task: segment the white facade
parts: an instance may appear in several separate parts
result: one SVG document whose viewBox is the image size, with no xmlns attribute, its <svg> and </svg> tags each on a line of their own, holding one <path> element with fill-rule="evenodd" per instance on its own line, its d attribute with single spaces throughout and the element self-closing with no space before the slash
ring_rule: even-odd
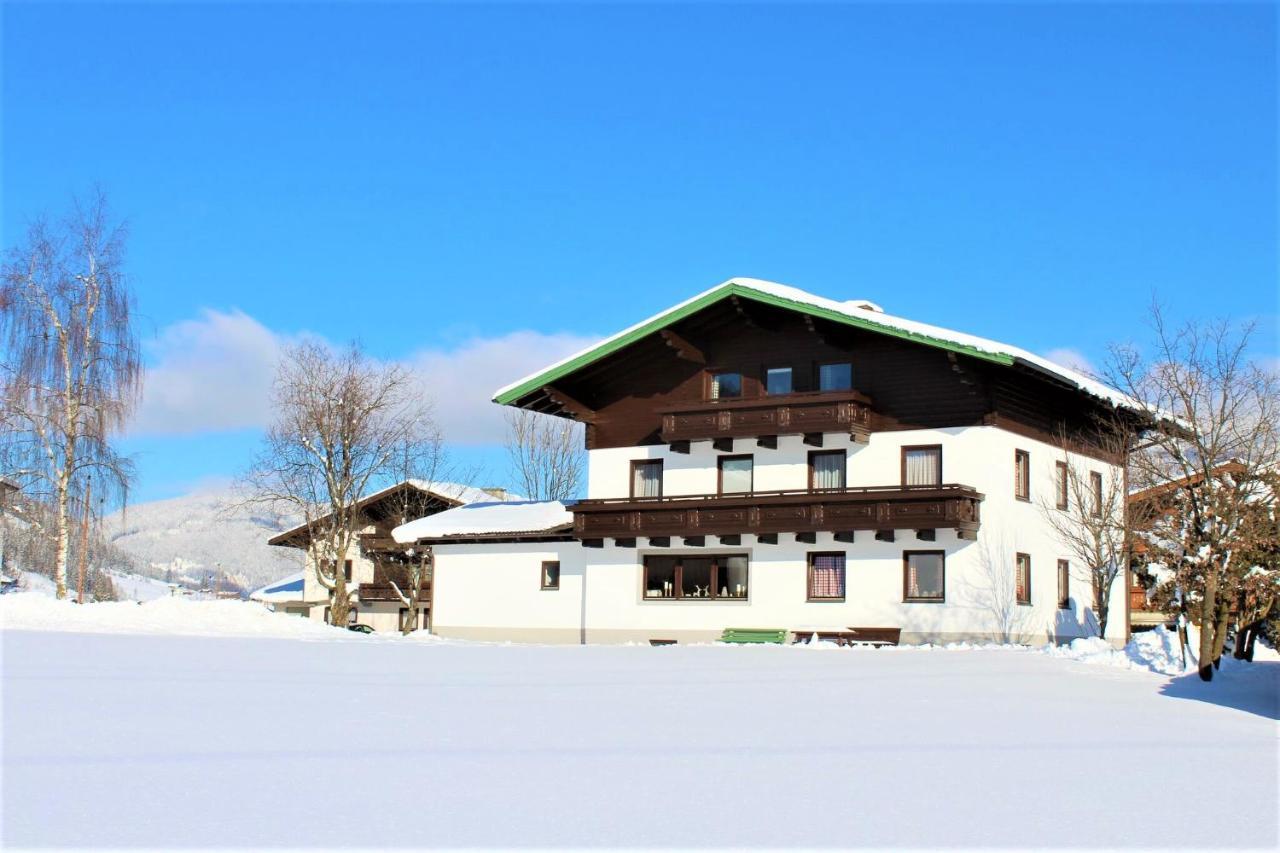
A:
<svg viewBox="0 0 1280 853">
<path fill-rule="evenodd" d="M 1120 474 L 1115 466 L 989 425 L 943 429 L 875 432 L 864 445 L 838 434 L 825 434 L 822 450 L 845 449 L 847 486 L 899 486 L 904 445 L 942 445 L 942 482 L 969 485 L 984 494 L 977 540 L 960 540 L 953 529 L 937 528 L 934 540 L 920 540 L 914 530 L 897 530 L 894 542 L 878 541 L 872 531 L 859 531 L 852 543 L 836 541 L 832 533 L 818 533 L 814 544 L 798 542 L 794 534 L 779 534 L 777 544 L 760 543 L 754 535 L 742 535 L 740 546 L 720 546 L 709 536 L 704 547 L 651 547 L 643 536 L 634 548 L 621 548 L 608 539 L 603 548 L 586 548 L 576 542 L 435 544 L 435 633 L 464 638 L 557 642 L 601 642 L 714 639 L 725 627 L 837 630 L 853 627 L 901 627 L 903 642 L 946 642 L 963 640 L 1064 641 L 1096 633 L 1089 585 L 1081 566 L 1071 566 L 1068 609 L 1059 609 L 1058 560 L 1073 558 L 1045 518 L 1055 503 L 1055 462 L 1065 461 L 1080 471 L 1098 471 L 1107 483 Z M 589 453 L 589 498 L 628 497 L 633 459 L 663 460 L 663 497 L 717 493 L 717 456 L 710 441 L 697 441 L 685 455 L 661 445 L 594 450 Z M 746 554 L 748 561 L 748 590 L 744 600 L 645 599 L 643 558 L 676 555 Z M 809 445 L 793 435 L 779 437 L 776 450 L 757 446 L 753 439 L 738 439 L 731 453 L 754 456 L 754 491 L 807 489 Z M 904 602 L 904 551 L 943 551 L 945 556 L 945 601 L 924 603 Z M 844 552 L 846 582 L 844 601 L 808 601 L 808 554 L 815 552 Z M 1114 584 L 1108 640 L 1124 642 L 1125 582 Z M 1031 559 L 1030 605 L 1015 603 L 1015 556 L 1021 552 Z M 1030 453 L 1030 500 L 1019 500 L 1014 493 L 1015 449 Z M 557 590 L 541 589 L 542 562 L 560 561 L 560 584 Z"/>
</svg>

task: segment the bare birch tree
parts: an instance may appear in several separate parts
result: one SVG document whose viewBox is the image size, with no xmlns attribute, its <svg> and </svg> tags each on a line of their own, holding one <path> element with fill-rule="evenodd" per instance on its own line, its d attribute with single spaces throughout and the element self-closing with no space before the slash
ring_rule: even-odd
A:
<svg viewBox="0 0 1280 853">
<path fill-rule="evenodd" d="M 356 344 L 338 353 L 317 342 L 307 342 L 286 349 L 279 365 L 272 392 L 274 419 L 250 471 L 241 480 L 249 502 L 289 507 L 305 521 L 307 557 L 320 585 L 330 593 L 330 623 L 340 625 L 346 622 L 351 605 L 351 591 L 344 573 L 345 562 L 359 545 L 359 536 L 367 523 L 358 507 L 359 500 L 394 476 L 405 454 L 417 454 L 437 436 L 427 406 L 417 384 L 402 366 L 375 362 Z"/>
<path fill-rule="evenodd" d="M 1062 479 L 1055 481 L 1049 495 L 1040 489 L 1039 512 L 1069 552 L 1072 576 L 1089 584 L 1092 609 L 1098 621 L 1099 635 L 1105 637 L 1110 618 L 1110 601 L 1116 579 L 1125 577 L 1130 550 L 1129 529 L 1127 522 L 1127 490 L 1124 469 L 1109 465 L 1093 465 L 1074 459 L 1064 450 L 1056 470 Z M 1108 449 L 1123 461 L 1128 443 L 1128 433 L 1122 426 L 1109 431 L 1115 438 L 1107 441 Z"/>
<path fill-rule="evenodd" d="M 577 497 L 583 481 L 585 453 L 581 426 L 573 421 L 520 409 L 507 413 L 507 449 L 517 488 L 530 500 L 562 500 Z"/>
<path fill-rule="evenodd" d="M 1114 347 L 1107 379 L 1141 403 L 1150 422 L 1159 425 L 1146 433 L 1147 442 L 1130 460 L 1139 484 L 1159 491 L 1160 511 L 1151 513 L 1144 538 L 1155 558 L 1173 572 L 1179 605 L 1200 628 L 1198 663 L 1201 679 L 1209 681 L 1222 653 L 1230 620 L 1230 608 L 1237 594 L 1232 580 L 1243 576 L 1239 562 L 1253 547 L 1250 508 L 1275 502 L 1263 475 L 1275 471 L 1280 460 L 1280 383 L 1275 375 L 1248 358 L 1254 326 L 1236 327 L 1224 321 L 1169 324 L 1158 306 L 1152 308 L 1153 353 L 1146 358 L 1134 347 Z"/>
<path fill-rule="evenodd" d="M 67 572 L 73 530 L 72 505 L 93 476 L 95 493 L 126 492 L 133 469 L 111 444 L 137 405 L 143 374 L 133 322 L 133 298 L 124 270 L 126 229 L 112 220 L 105 197 L 97 192 L 86 204 L 75 203 L 73 213 L 58 222 L 38 220 L 29 227 L 24 242 L 7 253 L 0 285 L 0 340 L 5 348 L 0 378 L 3 408 L 0 450 L 5 468 L 22 483 L 28 496 L 48 501 L 53 509 L 53 575 L 58 599 L 67 596 Z"/>
</svg>

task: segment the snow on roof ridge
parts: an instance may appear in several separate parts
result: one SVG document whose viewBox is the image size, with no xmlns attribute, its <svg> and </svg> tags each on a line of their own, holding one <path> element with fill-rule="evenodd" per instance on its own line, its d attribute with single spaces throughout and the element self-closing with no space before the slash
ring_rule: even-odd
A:
<svg viewBox="0 0 1280 853">
<path fill-rule="evenodd" d="M 1140 409 L 1140 404 L 1131 397 L 1087 375 L 1015 346 L 969 334 L 885 313 L 876 303 L 865 300 L 838 301 L 816 295 L 790 285 L 747 277 L 734 277 L 609 336 L 584 349 L 498 389 L 492 396 L 496 399 L 538 377 L 583 357 L 604 345 L 621 338 L 726 287 L 733 285 L 796 303 L 820 308 L 861 320 L 872 325 L 933 339 L 996 356 L 1019 359 L 1073 384 L 1086 393 L 1122 407 Z"/>
<path fill-rule="evenodd" d="M 549 532 L 566 528 L 573 523 L 572 513 L 566 507 L 573 502 L 557 501 L 529 501 L 525 500 L 467 504 L 417 519 L 394 528 L 391 535 L 398 544 L 410 544 L 421 539 L 463 535 L 490 535 Z"/>
</svg>

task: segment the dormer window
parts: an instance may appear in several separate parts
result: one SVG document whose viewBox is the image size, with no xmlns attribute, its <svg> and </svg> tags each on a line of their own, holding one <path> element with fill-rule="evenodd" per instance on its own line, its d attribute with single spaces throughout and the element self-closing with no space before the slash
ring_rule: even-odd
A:
<svg viewBox="0 0 1280 853">
<path fill-rule="evenodd" d="M 766 393 L 770 395 L 777 395 L 790 394 L 793 389 L 793 382 L 792 378 L 793 372 L 791 367 L 766 368 L 765 377 Z"/>
<path fill-rule="evenodd" d="M 733 399 L 742 397 L 742 375 L 737 372 L 716 372 L 711 374 L 709 395 L 711 399 Z"/>
<path fill-rule="evenodd" d="M 818 390 L 822 392 L 833 391 L 843 391 L 852 389 L 852 371 L 851 364 L 846 362 L 819 364 L 818 373 Z"/>
</svg>

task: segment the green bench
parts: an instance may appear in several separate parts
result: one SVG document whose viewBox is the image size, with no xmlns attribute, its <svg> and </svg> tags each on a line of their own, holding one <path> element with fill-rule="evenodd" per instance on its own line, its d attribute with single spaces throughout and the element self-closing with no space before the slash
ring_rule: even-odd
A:
<svg viewBox="0 0 1280 853">
<path fill-rule="evenodd" d="M 744 629 L 730 628 L 724 630 L 718 641 L 723 643 L 746 644 L 757 644 L 766 643 L 781 644 L 785 643 L 788 631 L 784 629 Z"/>
</svg>

